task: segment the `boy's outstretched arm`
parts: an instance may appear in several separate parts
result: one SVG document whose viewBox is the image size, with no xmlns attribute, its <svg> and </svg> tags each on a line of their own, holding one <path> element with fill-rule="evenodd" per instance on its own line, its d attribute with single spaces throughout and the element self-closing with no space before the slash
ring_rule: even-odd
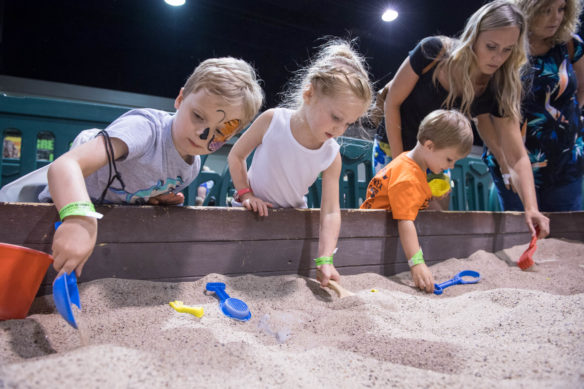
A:
<svg viewBox="0 0 584 389">
<path fill-rule="evenodd" d="M 337 244 L 341 221 L 339 198 L 339 180 L 342 164 L 340 154 L 338 154 L 331 165 L 322 174 L 322 194 L 320 216 L 319 241 L 318 258 L 332 256 Z M 340 281 L 340 276 L 333 264 L 324 264 L 316 267 L 318 268 L 317 277 L 322 286 L 326 286 L 331 279 L 336 281 Z"/>
<path fill-rule="evenodd" d="M 401 242 L 406 258 L 410 259 L 421 250 L 418 239 L 414 223 L 412 220 L 398 220 L 398 230 Z M 415 285 L 422 290 L 431 293 L 434 291 L 434 280 L 431 272 L 425 263 L 420 263 L 411 267 L 411 272 Z"/>
<path fill-rule="evenodd" d="M 48 181 L 50 193 L 58 212 L 68 204 L 81 201 L 91 201 L 86 188 L 84 178 L 107 164 L 107 155 L 103 137 L 99 136 L 71 150 L 60 157 L 51 164 L 48 171 Z M 61 225 L 55 232 L 52 249 L 54 261 L 53 265 L 59 276 L 64 272 L 69 273 L 75 270 L 77 275 L 81 275 L 83 267 L 93 250 L 96 241 L 97 229 L 97 221 L 94 217 L 82 216 L 67 216 Z M 127 153 L 128 149 L 125 143 L 116 138 L 111 138 L 112 145 L 114 150 L 114 158 L 118 159 Z"/>
<path fill-rule="evenodd" d="M 262 143 L 263 137 L 270 125 L 274 111 L 268 110 L 261 114 L 241 136 L 232 148 L 228 156 L 228 162 L 230 174 L 235 188 L 238 192 L 247 188 L 251 189 L 247 173 L 246 159 L 256 147 Z M 268 212 L 267 208 L 273 205 L 253 195 L 253 192 L 250 191 L 240 196 L 240 200 L 243 206 L 249 210 L 256 212 L 261 216 L 267 216 Z"/>
</svg>

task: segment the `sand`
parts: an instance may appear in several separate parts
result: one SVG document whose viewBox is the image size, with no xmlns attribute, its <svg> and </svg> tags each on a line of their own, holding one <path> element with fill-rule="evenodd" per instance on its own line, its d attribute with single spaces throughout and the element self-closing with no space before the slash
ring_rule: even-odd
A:
<svg viewBox="0 0 584 389">
<path fill-rule="evenodd" d="M 78 318 L 86 341 L 56 313 L 50 296 L 37 298 L 27 319 L 0 322 L 0 388 L 153 388 L 170 387 L 265 388 L 277 386 L 287 388 L 425 387 L 526 388 L 584 388 L 584 244 L 551 239 L 538 242 L 534 271 L 522 272 L 514 262 L 528 245 L 517 246 L 495 254 L 480 251 L 465 259 L 450 259 L 431 267 L 437 282 L 445 281 L 461 270 L 470 269 L 482 273 L 479 284 L 455 286 L 445 289 L 443 296 L 429 295 L 412 289 L 408 272 L 391 277 L 369 274 L 342 277 L 342 285 L 357 295 L 340 299 L 330 289 L 322 289 L 312 280 L 296 275 L 264 277 L 250 275 L 231 278 L 214 273 L 196 282 L 170 283 L 114 279 L 103 279 L 81 284 L 80 292 L 83 309 Z M 237 322 L 222 315 L 215 295 L 204 293 L 205 283 L 212 281 L 226 282 L 228 294 L 246 301 L 254 315 L 249 322 Z M 174 311 L 168 303 L 175 300 L 203 307 L 205 312 L 202 318 Z"/>
</svg>

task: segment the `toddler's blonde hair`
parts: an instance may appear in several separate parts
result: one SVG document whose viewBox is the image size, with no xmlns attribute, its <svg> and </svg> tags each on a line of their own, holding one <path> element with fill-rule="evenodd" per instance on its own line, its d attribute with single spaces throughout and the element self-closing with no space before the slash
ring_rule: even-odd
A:
<svg viewBox="0 0 584 389">
<path fill-rule="evenodd" d="M 466 116 L 456 110 L 449 110 L 439 109 L 428 114 L 422 121 L 419 128 L 417 139 L 422 144 L 428 140 L 432 141 L 437 149 L 442 149 L 452 147 L 457 147 L 460 154 L 465 156 L 469 154 L 472 148 L 473 142 L 473 134 L 470 122 Z"/>
</svg>

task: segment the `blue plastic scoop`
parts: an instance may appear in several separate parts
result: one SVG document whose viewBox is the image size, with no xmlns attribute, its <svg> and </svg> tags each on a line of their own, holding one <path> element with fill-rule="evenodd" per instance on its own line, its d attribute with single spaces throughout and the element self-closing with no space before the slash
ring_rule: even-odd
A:
<svg viewBox="0 0 584 389">
<path fill-rule="evenodd" d="M 70 325 L 76 329 L 78 328 L 72 309 L 72 303 L 76 305 L 81 310 L 81 306 L 76 275 L 74 271 L 70 274 L 63 274 L 56 279 L 53 284 L 53 296 L 56 307 L 58 311 L 61 315 Z"/>
<path fill-rule="evenodd" d="M 460 272 L 451 279 L 447 281 L 440 284 L 434 284 L 434 294 L 439 295 L 443 294 L 443 289 L 450 286 L 460 284 L 471 284 L 478 283 L 480 279 L 480 275 L 477 271 L 465 270 Z M 471 277 L 471 279 L 465 279 L 462 277 Z"/>
<path fill-rule="evenodd" d="M 251 317 L 251 313 L 246 303 L 241 300 L 235 298 L 231 298 L 225 291 L 225 283 L 215 282 L 206 284 L 206 290 L 215 293 L 219 299 L 221 311 L 227 316 L 234 319 L 242 321 L 248 321 Z"/>
</svg>

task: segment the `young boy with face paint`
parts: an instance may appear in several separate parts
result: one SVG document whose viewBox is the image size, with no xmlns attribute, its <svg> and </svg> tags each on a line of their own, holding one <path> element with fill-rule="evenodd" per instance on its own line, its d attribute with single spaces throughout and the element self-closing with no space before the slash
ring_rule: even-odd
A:
<svg viewBox="0 0 584 389">
<path fill-rule="evenodd" d="M 60 157 L 51 164 L 48 171 L 48 188 L 38 196 L 41 201 L 52 199 L 63 222 L 55 234 L 52 246 L 55 270 L 60 274 L 75 271 L 80 276 L 83 266 L 94 249 L 97 233 L 97 219 L 102 216 L 94 211 L 93 201 L 121 204 L 151 204 L 174 205 L 182 204 L 184 196 L 179 192 L 188 186 L 198 174 L 200 169 L 200 156 L 214 152 L 255 117 L 263 101 L 263 93 L 258 83 L 254 69 L 243 60 L 232 58 L 218 58 L 205 60 L 195 70 L 179 93 L 175 101 L 176 114 L 172 114 L 154 109 L 136 109 L 128 112 L 117 119 L 103 131 L 95 130 L 92 134 L 85 131 L 77 138 L 86 137 L 87 141 L 76 139 L 76 143 L 82 143 Z"/>
</svg>

